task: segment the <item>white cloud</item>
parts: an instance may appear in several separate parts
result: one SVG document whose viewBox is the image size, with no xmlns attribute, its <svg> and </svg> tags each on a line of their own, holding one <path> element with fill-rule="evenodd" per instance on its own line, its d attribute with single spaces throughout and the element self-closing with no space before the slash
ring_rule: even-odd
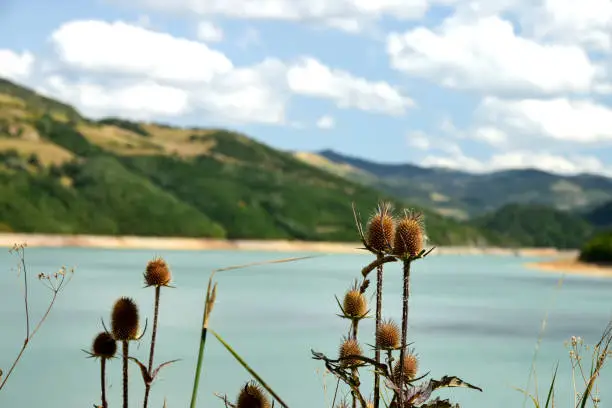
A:
<svg viewBox="0 0 612 408">
<path fill-rule="evenodd" d="M 375 1 L 359 0 L 192 0 L 136 0 L 141 4 L 157 10 L 190 13 L 202 16 L 221 16 L 242 19 L 258 19 L 324 23 L 330 26 L 351 32 L 358 31 L 364 19 L 378 19 L 384 16 L 405 20 L 410 19 L 417 19 L 425 15 L 431 4 L 440 3 L 452 3 L 456 0 L 381 0 Z"/>
<path fill-rule="evenodd" d="M 27 51 L 25 51 L 20 54 L 8 49 L 0 49 L 0 76 L 3 77 L 14 80 L 22 80 L 28 78 L 32 71 L 35 61 L 34 55 Z"/>
<path fill-rule="evenodd" d="M 595 173 L 612 175 L 612 168 L 606 166 L 598 157 L 579 155 L 557 155 L 546 152 L 537 152 L 520 150 L 491 155 L 486 161 L 467 156 L 460 151 L 444 156 L 428 156 L 420 163 L 425 166 L 442 167 L 478 173 L 502 170 L 532 168 L 553 173 L 569 175 L 584 173 Z"/>
<path fill-rule="evenodd" d="M 425 133 L 421 131 L 412 131 L 407 136 L 407 141 L 409 146 L 416 148 L 420 150 L 429 150 L 431 146 L 430 137 Z"/>
<path fill-rule="evenodd" d="M 41 91 L 46 94 L 75 104 L 87 115 L 94 117 L 100 117 L 110 115 L 125 116 L 136 119 L 150 119 L 160 116 L 173 117 L 189 112 L 188 94 L 183 90 L 167 86 L 162 86 L 150 81 L 146 81 L 118 88 L 107 87 L 83 81 L 79 82 L 69 82 L 58 76 L 54 76 L 47 79 L 45 85 L 41 87 Z"/>
<path fill-rule="evenodd" d="M 324 115 L 318 119 L 316 123 L 317 127 L 318 127 L 322 129 L 331 129 L 335 127 L 335 122 L 334 118 L 328 115 Z"/>
<path fill-rule="evenodd" d="M 539 44 L 535 41 L 517 35 L 511 23 L 496 16 L 479 17 L 471 20 L 458 16 L 447 20 L 435 30 L 423 27 L 412 29 L 402 34 L 392 33 L 387 37 L 387 50 L 394 68 L 409 74 L 428 79 L 448 88 L 475 90 L 488 93 L 523 94 L 556 94 L 568 92 L 590 92 L 604 73 L 594 65 L 582 48 L 572 45 Z"/>
<path fill-rule="evenodd" d="M 233 64 L 224 54 L 208 48 L 205 44 L 176 37 L 122 22 L 109 23 L 102 21 L 76 21 L 65 23 L 52 33 L 51 38 L 60 59 L 65 63 L 73 67 L 105 74 L 128 74 L 146 77 L 153 79 L 185 83 L 211 80 L 214 75 L 228 72 L 233 69 Z"/>
<path fill-rule="evenodd" d="M 203 21 L 198 24 L 197 29 L 197 35 L 199 39 L 205 42 L 219 42 L 223 40 L 224 36 L 223 30 L 218 26 L 210 22 Z"/>
<path fill-rule="evenodd" d="M 543 100 L 534 99 L 510 100 L 488 97 L 482 101 L 476 112 L 477 120 L 484 125 L 478 132 L 486 134 L 492 139 L 507 139 L 507 135 L 512 135 L 514 139 L 521 136 L 529 140 L 538 137 L 552 139 L 557 142 L 588 143 L 594 143 L 606 141 L 612 141 L 612 107 L 600 105 L 588 100 L 570 100 L 566 98 L 559 98 Z"/>
<path fill-rule="evenodd" d="M 399 90 L 382 81 L 373 82 L 354 76 L 347 72 L 329 68 L 313 58 L 304 58 L 290 68 L 287 75 L 289 87 L 293 92 L 304 95 L 330 99 L 334 101 L 342 108 L 355 108 L 367 111 L 379 112 L 394 115 L 400 115 L 404 113 L 406 108 L 413 106 L 414 102 L 409 98 L 402 95 Z"/>
</svg>

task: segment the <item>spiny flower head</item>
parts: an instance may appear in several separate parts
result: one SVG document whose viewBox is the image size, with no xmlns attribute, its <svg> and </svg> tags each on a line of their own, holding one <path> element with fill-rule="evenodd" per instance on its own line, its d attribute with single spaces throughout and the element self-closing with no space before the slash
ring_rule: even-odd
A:
<svg viewBox="0 0 612 408">
<path fill-rule="evenodd" d="M 398 325 L 393 321 L 389 319 L 389 320 L 381 322 L 376 333 L 376 344 L 378 348 L 385 350 L 394 349 L 398 347 L 400 343 L 400 330 Z"/>
<path fill-rule="evenodd" d="M 367 312 L 367 301 L 364 294 L 360 291 L 356 284 L 353 288 L 346 292 L 343 301 L 343 307 L 345 314 L 349 317 L 356 318 L 363 317 Z"/>
<path fill-rule="evenodd" d="M 416 377 L 418 370 L 418 361 L 417 357 L 413 354 L 409 353 L 404 356 L 403 365 L 403 377 L 404 383 L 412 380 Z M 400 368 L 400 362 L 398 361 L 395 366 L 393 374 L 396 382 L 399 382 Z"/>
<path fill-rule="evenodd" d="M 387 252 L 389 250 L 393 247 L 395 228 L 395 221 L 392 212 L 392 208 L 390 203 L 381 202 L 376 212 L 370 219 L 367 226 L 366 237 L 366 242 L 371 248 L 379 253 Z"/>
<path fill-rule="evenodd" d="M 236 408 L 270 408 L 271 406 L 270 402 L 264 393 L 264 392 L 260 386 L 253 382 L 249 382 L 242 388 L 239 394 L 237 399 Z"/>
<path fill-rule="evenodd" d="M 344 340 L 340 347 L 339 352 L 339 357 L 342 359 L 351 356 L 361 356 L 362 352 L 361 348 L 356 339 L 350 338 Z M 342 360 L 340 364 L 345 367 L 348 366 L 352 366 L 360 363 L 360 360 L 352 358 L 347 358 L 349 359 Z"/>
<path fill-rule="evenodd" d="M 163 258 L 159 257 L 148 262 L 144 275 L 144 279 L 147 286 L 167 286 L 170 282 L 172 277 L 170 270 L 167 264 Z"/>
<path fill-rule="evenodd" d="M 92 350 L 91 355 L 101 358 L 105 359 L 109 359 L 114 357 L 117 349 L 117 345 L 115 340 L 111 335 L 105 331 L 99 333 L 95 338 L 92 345 Z"/>
<path fill-rule="evenodd" d="M 119 341 L 130 340 L 134 340 L 138 338 L 139 324 L 139 314 L 137 304 L 130 298 L 126 297 L 122 297 L 115 302 L 112 312 L 111 320 L 112 332 L 114 338 Z"/>
<path fill-rule="evenodd" d="M 404 215 L 398 222 L 396 228 L 393 252 L 396 255 L 403 258 L 415 257 L 422 252 L 426 238 L 423 213 L 406 210 Z"/>
</svg>

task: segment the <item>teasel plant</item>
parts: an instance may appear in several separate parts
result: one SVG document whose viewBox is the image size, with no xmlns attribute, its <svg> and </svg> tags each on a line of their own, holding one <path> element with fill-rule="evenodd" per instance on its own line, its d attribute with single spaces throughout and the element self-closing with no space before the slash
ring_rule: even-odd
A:
<svg viewBox="0 0 612 408">
<path fill-rule="evenodd" d="M 353 213 L 360 238 L 364 248 L 376 256 L 376 261 L 381 261 L 385 258 L 385 254 L 389 253 L 393 247 L 395 235 L 395 220 L 392 211 L 391 203 L 385 202 L 380 202 L 376 211 L 370 218 L 367 225 L 365 234 L 358 212 L 353 204 Z M 383 273 L 385 265 L 381 263 L 376 265 L 376 298 L 375 321 L 375 333 L 378 329 L 382 318 Z M 379 408 L 380 400 L 380 374 L 375 370 L 374 375 L 374 395 L 373 408 Z M 380 364 L 380 351 L 377 347 L 375 351 L 375 361 Z M 364 278 L 368 275 L 365 273 Z"/>
<path fill-rule="evenodd" d="M 410 266 L 413 261 L 427 257 L 434 248 L 425 250 L 426 238 L 424 221 L 422 213 L 405 209 L 402 217 L 394 217 L 389 204 L 380 203 L 377 210 L 368 223 L 364 232 L 359 214 L 353 204 L 353 213 L 359 235 L 365 249 L 376 255 L 376 259 L 361 269 L 363 281 L 359 291 L 363 294 L 369 285 L 368 274 L 377 268 L 377 285 L 376 289 L 377 307 L 375 333 L 374 358 L 365 356 L 356 339 L 356 332 L 351 333 L 343 340 L 338 359 L 330 359 L 322 353 L 312 350 L 313 358 L 324 362 L 326 369 L 350 387 L 353 398 L 353 407 L 358 404 L 360 408 L 372 408 L 381 402 L 382 395 L 381 384 L 377 387 L 376 375 L 385 380 L 384 384 L 393 394 L 391 401 L 386 405 L 391 408 L 448 408 L 459 407 L 447 400 L 429 399 L 436 389 L 451 387 L 462 387 L 483 391 L 478 387 L 470 384 L 455 376 L 445 376 L 438 380 L 431 379 L 423 381 L 430 373 L 417 377 L 419 364 L 417 355 L 414 350 L 408 350 L 408 305 L 410 293 Z M 390 319 L 382 320 L 382 268 L 384 264 L 398 261 L 402 263 L 402 314 L 401 325 Z M 371 365 L 375 374 L 375 393 L 373 401 L 366 401 L 360 389 L 361 384 L 353 369 Z M 343 311 L 342 317 L 350 318 L 344 306 L 335 298 Z M 386 363 L 381 361 L 381 353 L 386 353 Z M 399 357 L 396 362 L 393 354 L 399 351 Z M 353 291 L 358 287 L 355 283 Z M 343 402 L 339 406 L 347 406 Z"/>
<path fill-rule="evenodd" d="M 101 332 L 95 337 L 90 351 L 82 350 L 92 358 L 99 359 L 101 372 L 100 371 L 101 391 L 101 408 L 108 408 L 108 403 L 106 397 L 106 361 L 114 358 L 117 350 L 117 343 L 110 333 L 104 331 Z"/>
</svg>

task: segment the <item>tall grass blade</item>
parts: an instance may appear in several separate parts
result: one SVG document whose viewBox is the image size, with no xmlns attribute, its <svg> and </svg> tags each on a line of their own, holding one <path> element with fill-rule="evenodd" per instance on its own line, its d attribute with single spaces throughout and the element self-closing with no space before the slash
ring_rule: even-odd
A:
<svg viewBox="0 0 612 408">
<path fill-rule="evenodd" d="M 319 257 L 325 255 L 310 255 L 312 256 L 296 257 L 286 258 L 275 260 L 262 261 L 245 264 L 226 267 L 220 268 L 213 270 L 213 272 L 220 272 L 232 270 L 248 268 L 249 267 L 270 264 L 284 263 L 291 262 L 308 259 Z"/>
<path fill-rule="evenodd" d="M 551 383 L 548 394 L 546 403 L 545 408 L 549 408 L 550 404 L 552 401 L 554 393 L 554 389 L 558 368 L 558 363 L 557 363 Z"/>
<path fill-rule="evenodd" d="M 215 331 L 211 330 L 212 333 L 219 341 L 249 373 L 277 400 L 283 408 L 288 408 L 288 405 L 270 388 L 267 384 L 237 353 L 234 349 L 219 336 Z"/>
</svg>

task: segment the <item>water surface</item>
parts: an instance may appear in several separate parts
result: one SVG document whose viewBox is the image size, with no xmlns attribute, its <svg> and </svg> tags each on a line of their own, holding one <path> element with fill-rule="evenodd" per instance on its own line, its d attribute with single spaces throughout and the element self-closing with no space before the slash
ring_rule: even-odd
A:
<svg viewBox="0 0 612 408">
<path fill-rule="evenodd" d="M 567 276 L 560 290 L 555 289 L 560 275 L 525 269 L 522 264 L 538 259 L 476 255 L 433 256 L 414 265 L 413 272 L 409 335 L 420 357 L 422 372 L 430 371 L 432 376 L 456 375 L 484 389 L 483 393 L 459 388 L 438 393 L 468 407 L 522 407 L 523 397 L 514 387 L 525 388 L 542 318 L 551 307 L 538 358 L 537 375 L 541 388 L 550 379 L 556 361 L 560 362 L 558 397 L 559 407 L 571 406 L 571 372 L 565 341 L 576 334 L 593 343 L 598 340 L 612 312 L 612 279 Z M 153 289 L 143 289 L 142 274 L 146 262 L 156 255 L 163 255 L 172 267 L 176 289 L 163 289 L 156 362 L 179 358 L 179 362 L 163 370 L 152 391 L 152 406 L 161 407 L 166 396 L 169 408 L 189 406 L 205 290 L 211 268 L 304 254 L 217 251 L 205 252 L 29 248 L 26 257 L 32 276 L 40 272 L 52 272 L 63 265 L 76 267 L 76 273 L 0 396 L 0 406 L 10 408 L 44 406 L 48 408 L 82 408 L 99 402 L 99 364 L 83 354 L 101 327 L 100 317 L 108 321 L 113 301 L 120 296 L 133 296 L 139 303 L 143 317 L 152 317 Z M 278 391 L 292 408 L 327 407 L 336 382 L 328 375 L 323 379 L 323 365 L 311 359 L 311 348 L 334 356 L 348 323 L 339 317 L 334 295 L 342 296 L 363 265 L 372 259 L 366 255 L 328 255 L 295 263 L 262 266 L 220 273 L 218 300 L 210 324 Z M 16 259 L 1 249 L 0 260 L 5 278 L 0 281 L 2 335 L 0 339 L 0 367 L 6 372 L 24 337 L 23 304 L 20 281 L 14 269 Z M 233 399 L 248 375 L 214 339 L 209 336 L 200 390 L 199 407 L 224 406 L 213 394 L 226 393 Z M 401 318 L 401 271 L 398 264 L 387 267 L 385 286 L 385 317 Z M 109 367 L 109 406 L 121 406 L 120 360 L 114 360 Z M 32 306 L 34 320 L 42 313 L 48 293 L 32 278 Z M 131 369 L 133 384 L 130 399 L 133 406 L 141 406 L 142 387 L 135 364 Z M 146 362 L 149 335 L 140 346 L 132 345 L 133 354 Z M 362 337 L 373 332 L 372 320 L 361 327 Z M 612 390 L 602 391 L 603 402 L 612 400 Z M 372 344 L 372 337 L 363 337 L 361 342 Z M 606 371 L 603 380 L 608 382 L 612 370 Z"/>
</svg>

